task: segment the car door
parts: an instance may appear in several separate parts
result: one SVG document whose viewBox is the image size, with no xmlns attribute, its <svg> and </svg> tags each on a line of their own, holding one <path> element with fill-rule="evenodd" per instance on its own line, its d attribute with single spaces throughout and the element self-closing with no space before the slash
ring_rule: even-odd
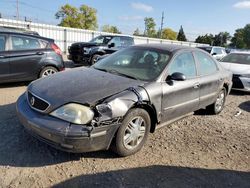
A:
<svg viewBox="0 0 250 188">
<path fill-rule="evenodd" d="M 210 56 L 206 54 L 201 51 L 198 51 L 194 52 L 196 60 L 197 60 L 198 67 L 198 71 L 200 87 L 200 108 L 206 107 L 208 105 L 214 102 L 218 92 L 218 89 L 220 85 L 223 81 L 220 73 L 216 63 Z"/>
<path fill-rule="evenodd" d="M 162 88 L 163 88 L 162 105 L 162 121 L 168 121 L 175 118 L 179 117 L 193 111 L 197 110 L 199 105 L 199 83 L 197 77 L 197 72 L 195 60 L 193 55 L 191 51 L 182 52 L 176 56 L 174 58 L 170 63 L 167 68 L 167 73 L 168 77 L 174 73 L 178 72 L 184 74 L 187 80 L 183 81 L 175 81 L 167 79 L 167 81 L 163 83 Z"/>
<path fill-rule="evenodd" d="M 8 55 L 7 44 L 8 35 L 2 34 L 0 34 L 0 82 L 4 82 L 9 79 L 10 75 L 10 68 Z"/>
<path fill-rule="evenodd" d="M 10 52 L 9 57 L 10 67 L 10 71 L 11 77 L 15 80 L 29 80 L 37 78 L 38 73 L 40 69 L 41 68 L 39 63 L 40 63 L 42 59 L 42 58 L 47 55 L 45 54 L 41 43 L 37 38 L 28 36 L 19 35 L 15 34 L 10 36 Z"/>
</svg>

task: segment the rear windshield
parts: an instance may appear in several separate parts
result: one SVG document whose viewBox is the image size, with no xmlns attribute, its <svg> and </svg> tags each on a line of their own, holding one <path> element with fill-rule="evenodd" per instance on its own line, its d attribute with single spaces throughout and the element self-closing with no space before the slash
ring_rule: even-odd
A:
<svg viewBox="0 0 250 188">
<path fill-rule="evenodd" d="M 250 65 L 250 54 L 236 53 L 232 53 L 226 56 L 220 61 L 225 62 L 240 64 L 246 64 Z"/>
<path fill-rule="evenodd" d="M 198 48 L 203 50 L 209 53 L 210 55 L 212 48 L 210 47 L 198 47 Z"/>
</svg>

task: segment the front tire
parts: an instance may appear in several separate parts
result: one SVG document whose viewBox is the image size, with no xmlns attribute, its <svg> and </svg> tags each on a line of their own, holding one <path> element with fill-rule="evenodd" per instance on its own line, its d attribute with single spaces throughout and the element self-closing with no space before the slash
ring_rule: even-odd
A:
<svg viewBox="0 0 250 188">
<path fill-rule="evenodd" d="M 219 114 L 223 109 L 225 104 L 226 98 L 226 90 L 224 87 L 218 94 L 215 102 L 207 107 L 208 112 L 210 112 L 212 114 Z"/>
<path fill-rule="evenodd" d="M 90 61 L 91 65 L 93 65 L 97 62 L 98 58 L 102 55 L 96 54 L 94 54 L 91 59 L 91 63 Z"/>
<path fill-rule="evenodd" d="M 114 151 L 119 155 L 124 157 L 127 156 L 131 155 L 139 151 L 143 146 L 148 136 L 150 129 L 151 122 L 149 114 L 143 109 L 139 108 L 135 108 L 135 109 L 130 110 L 125 117 L 122 123 L 117 132 L 114 142 Z"/>
</svg>

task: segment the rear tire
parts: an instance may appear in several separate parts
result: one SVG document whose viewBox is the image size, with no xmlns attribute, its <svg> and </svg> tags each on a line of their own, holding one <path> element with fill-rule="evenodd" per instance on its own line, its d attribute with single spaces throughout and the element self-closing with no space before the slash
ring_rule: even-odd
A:
<svg viewBox="0 0 250 188">
<path fill-rule="evenodd" d="M 151 122 L 149 114 L 143 109 L 139 108 L 135 108 L 135 109 L 130 110 L 125 117 L 122 123 L 117 132 L 114 142 L 114 146 L 112 149 L 119 155 L 124 157 L 127 156 L 131 155 L 139 151 L 143 146 L 148 136 L 150 129 Z"/>
<path fill-rule="evenodd" d="M 43 78 L 49 76 L 58 72 L 58 70 L 54 67 L 50 66 L 46 66 L 48 67 L 43 68 L 39 75 L 39 78 Z"/>
<path fill-rule="evenodd" d="M 218 114 L 223 110 L 226 99 L 226 90 L 224 87 L 218 94 L 215 102 L 212 104 L 208 106 L 206 107 L 208 108 L 206 108 L 209 113 L 214 114 Z"/>
</svg>

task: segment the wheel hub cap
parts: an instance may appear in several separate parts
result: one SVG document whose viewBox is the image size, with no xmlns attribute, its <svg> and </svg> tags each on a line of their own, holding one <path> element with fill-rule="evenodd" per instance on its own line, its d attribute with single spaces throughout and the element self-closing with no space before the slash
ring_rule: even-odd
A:
<svg viewBox="0 0 250 188">
<path fill-rule="evenodd" d="M 139 145 L 143 139 L 145 134 L 145 122 L 143 118 L 141 117 L 135 117 L 129 122 L 125 130 L 124 141 L 124 146 L 128 149 L 132 149 Z"/>
</svg>

